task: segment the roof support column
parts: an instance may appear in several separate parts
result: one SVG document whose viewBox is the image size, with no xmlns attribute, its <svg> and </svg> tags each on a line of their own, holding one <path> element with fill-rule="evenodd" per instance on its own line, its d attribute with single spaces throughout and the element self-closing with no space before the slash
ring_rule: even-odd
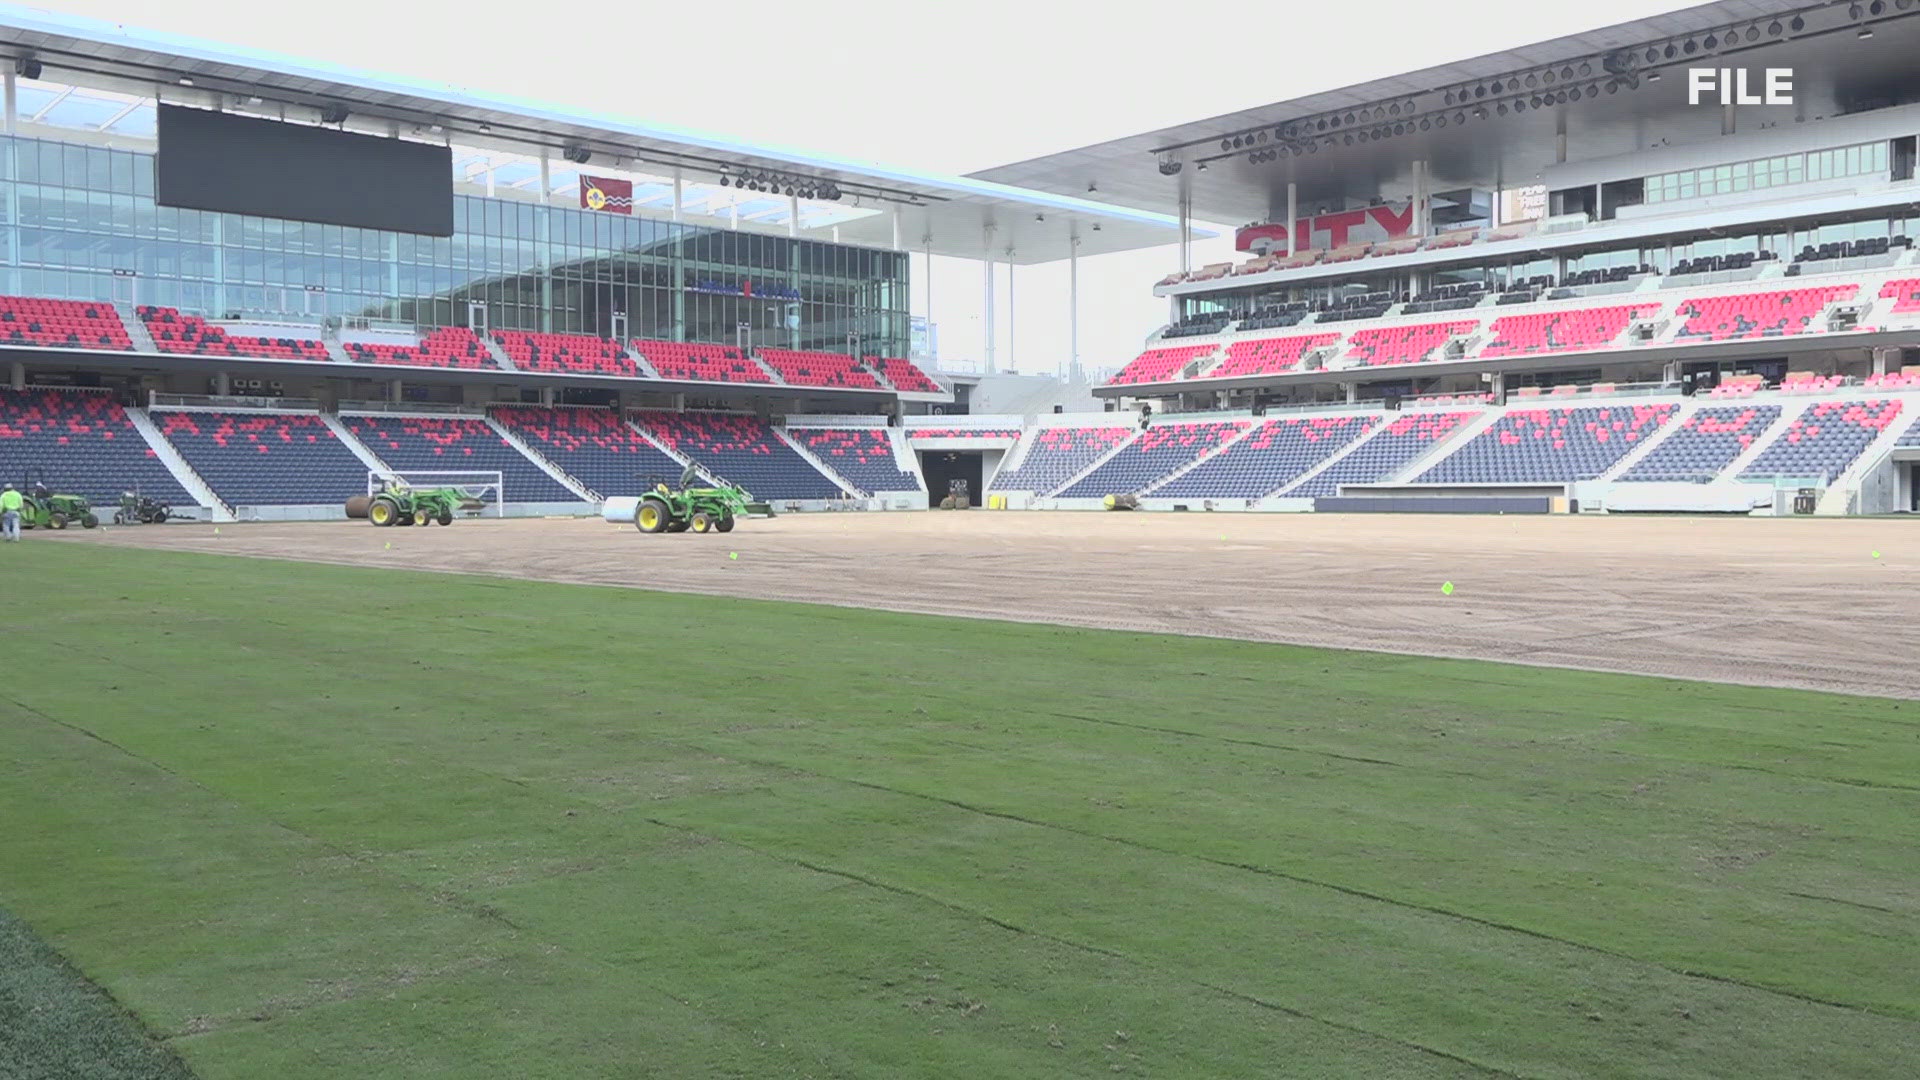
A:
<svg viewBox="0 0 1920 1080">
<path fill-rule="evenodd" d="M 1730 101 L 1723 106 L 1722 125 L 1722 135 L 1731 135 L 1736 133 L 1736 105 Z"/>
<path fill-rule="evenodd" d="M 1297 254 L 1297 239 L 1296 232 L 1298 216 L 1297 183 L 1289 181 L 1287 188 L 1286 215 L 1285 220 L 1286 254 L 1291 257 Z"/>
<path fill-rule="evenodd" d="M 681 167 L 675 166 L 672 173 L 673 187 L 671 221 L 677 225 L 682 219 L 683 197 L 683 176 Z"/>
<path fill-rule="evenodd" d="M 1182 169 L 1179 181 L 1178 220 L 1180 256 L 1180 267 L 1183 274 L 1191 271 L 1191 229 L 1192 173 Z"/>
<path fill-rule="evenodd" d="M 1013 254 L 1013 248 L 1008 248 L 1006 252 L 1007 257 L 1006 274 L 1008 282 L 1007 322 L 1009 338 L 1007 357 L 1009 370 L 1016 370 L 1015 348 L 1016 336 L 1015 311 L 1015 288 Z"/>
<path fill-rule="evenodd" d="M 924 290 L 925 294 L 924 309 L 924 317 L 929 327 L 933 326 L 933 273 L 931 245 L 931 234 L 925 234 L 922 239 L 924 252 L 923 266 L 925 271 Z"/>
<path fill-rule="evenodd" d="M 1077 250 L 1080 245 L 1080 239 L 1076 234 L 1069 237 L 1069 384 L 1078 386 L 1081 381 L 1080 359 L 1078 347 L 1078 291 Z"/>
<path fill-rule="evenodd" d="M 788 195 L 789 211 L 788 236 L 796 238 L 799 234 L 799 214 L 798 197 L 794 195 Z"/>
<path fill-rule="evenodd" d="M 550 204 L 552 187 L 549 152 L 544 146 L 541 150 L 539 162 L 540 168 L 540 205 L 545 206 Z"/>
<path fill-rule="evenodd" d="M 1415 185 L 1413 198 L 1412 235 L 1419 236 L 1430 236 L 1430 174 L 1428 160 L 1418 159 L 1413 164 Z"/>
<path fill-rule="evenodd" d="M 15 391 L 24 390 L 26 385 L 26 368 L 23 362 L 16 360 L 10 363 L 10 385 Z"/>
<path fill-rule="evenodd" d="M 17 127 L 17 74 L 10 68 L 4 72 L 4 133 L 13 134 Z"/>
<path fill-rule="evenodd" d="M 495 175 L 495 169 L 493 159 L 489 156 L 483 159 L 484 182 L 486 198 L 496 198 Z"/>
<path fill-rule="evenodd" d="M 995 285 L 991 247 L 992 225 L 987 225 L 986 230 L 988 246 L 983 258 L 984 279 L 984 362 L 987 375 L 996 372 L 995 356 L 996 329 L 995 324 Z"/>
<path fill-rule="evenodd" d="M 902 251 L 900 209 L 898 202 L 890 204 L 891 232 L 891 249 L 895 251 Z"/>
</svg>

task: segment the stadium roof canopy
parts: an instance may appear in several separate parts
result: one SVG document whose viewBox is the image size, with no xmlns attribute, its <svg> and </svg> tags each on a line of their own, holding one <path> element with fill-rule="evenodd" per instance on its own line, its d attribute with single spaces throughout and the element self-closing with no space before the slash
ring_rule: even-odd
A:
<svg viewBox="0 0 1920 1080">
<path fill-rule="evenodd" d="M 740 144 L 720 137 L 331 65 L 11 4 L 0 4 L 0 50 L 8 65 L 26 55 L 43 65 L 39 79 L 20 79 L 17 109 L 21 119 L 138 140 L 154 138 L 154 101 L 201 105 L 313 123 L 328 106 L 347 110 L 346 128 L 454 145 L 456 172 L 485 157 L 496 184 L 537 193 L 546 158 L 547 198 L 571 197 L 580 172 L 637 175 L 636 204 L 657 214 L 672 212 L 672 175 L 682 178 L 682 212 L 721 216 L 761 228 L 788 227 L 794 208 L 783 189 L 743 196 L 733 179 L 764 173 L 802 183 L 832 182 L 843 192 L 839 201 L 809 200 L 791 226 L 801 236 L 886 247 L 893 245 L 947 256 L 1028 264 L 1066 259 L 1076 249 L 1082 257 L 1178 242 L 1178 220 L 1160 211 L 1110 206 L 1065 193 L 1026 191 L 988 180 L 923 173 L 781 148 Z M 593 155 L 583 167 L 565 159 L 571 147 Z"/>
<path fill-rule="evenodd" d="M 1724 110 L 1716 103 L 1688 104 L 1688 67 L 1749 68 L 1757 91 L 1765 68 L 1793 68 L 1795 105 L 1737 108 L 1738 129 L 1807 120 L 1915 100 L 1920 94 L 1911 59 L 1920 47 L 1920 4 L 1893 0 L 1811 3 L 1801 0 L 1721 0 L 1711 3 L 976 172 L 979 179 L 1060 193 L 1089 193 L 1105 202 L 1155 211 L 1176 210 L 1182 182 L 1190 183 L 1193 218 L 1228 224 L 1263 220 L 1284 204 L 1286 184 L 1295 183 L 1303 209 L 1351 198 L 1404 197 L 1413 192 L 1413 161 L 1429 162 L 1432 190 L 1523 187 L 1559 155 L 1562 135 L 1573 159 L 1603 158 L 1661 144 L 1713 139 L 1723 132 Z"/>
</svg>

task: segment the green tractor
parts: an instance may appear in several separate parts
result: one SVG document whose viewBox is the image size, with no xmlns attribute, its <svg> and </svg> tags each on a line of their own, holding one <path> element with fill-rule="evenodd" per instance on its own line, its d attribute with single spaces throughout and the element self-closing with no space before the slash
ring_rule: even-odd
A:
<svg viewBox="0 0 1920 1080">
<path fill-rule="evenodd" d="M 642 533 L 685 532 L 706 533 L 713 532 L 726 533 L 732 531 L 737 517 L 752 512 L 771 516 L 771 508 L 765 504 L 753 502 L 749 493 L 737 486 L 723 483 L 717 487 L 692 487 L 697 475 L 695 468 L 691 464 L 682 472 L 678 491 L 661 482 L 638 498 L 634 521 Z"/>
<path fill-rule="evenodd" d="M 356 496 L 346 500 L 345 511 L 348 518 L 369 520 L 375 526 L 382 527 L 438 524 L 444 526 L 451 525 L 456 511 L 473 511 L 483 508 L 484 503 L 456 488 L 413 489 L 398 481 L 388 481 L 378 493 L 368 496 Z"/>
<path fill-rule="evenodd" d="M 23 503 L 21 510 L 21 525 L 26 528 L 45 528 L 60 530 L 67 528 L 69 524 L 77 524 L 86 529 L 97 528 L 100 522 L 87 497 L 79 495 L 51 493 L 42 480 L 22 484 Z"/>
</svg>

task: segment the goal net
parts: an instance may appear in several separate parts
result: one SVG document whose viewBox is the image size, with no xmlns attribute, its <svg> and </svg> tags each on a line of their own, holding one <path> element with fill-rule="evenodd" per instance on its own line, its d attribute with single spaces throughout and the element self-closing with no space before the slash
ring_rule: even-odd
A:
<svg viewBox="0 0 1920 1080">
<path fill-rule="evenodd" d="M 482 470 L 414 470 L 382 471 L 374 470 L 367 473 L 367 494 L 375 495 L 392 482 L 416 490 L 447 488 L 456 489 L 478 506 L 468 512 L 504 518 L 506 497 L 502 472 Z"/>
</svg>

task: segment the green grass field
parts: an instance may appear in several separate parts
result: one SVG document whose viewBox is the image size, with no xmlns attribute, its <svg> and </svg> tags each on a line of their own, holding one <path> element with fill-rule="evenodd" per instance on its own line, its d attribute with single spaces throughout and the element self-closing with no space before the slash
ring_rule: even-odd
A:
<svg viewBox="0 0 1920 1080">
<path fill-rule="evenodd" d="M 1413 658 L 40 542 L 0 550 L 7 618 L 0 626 L 0 902 L 204 1078 L 231 1077 L 1707 1077 L 1914 1077 L 1920 1066 L 1920 704 Z M 34 1047 L 0 1040 L 0 1075 L 81 1076 L 104 1040 L 165 1061 L 99 999 L 61 984 Z"/>
</svg>

